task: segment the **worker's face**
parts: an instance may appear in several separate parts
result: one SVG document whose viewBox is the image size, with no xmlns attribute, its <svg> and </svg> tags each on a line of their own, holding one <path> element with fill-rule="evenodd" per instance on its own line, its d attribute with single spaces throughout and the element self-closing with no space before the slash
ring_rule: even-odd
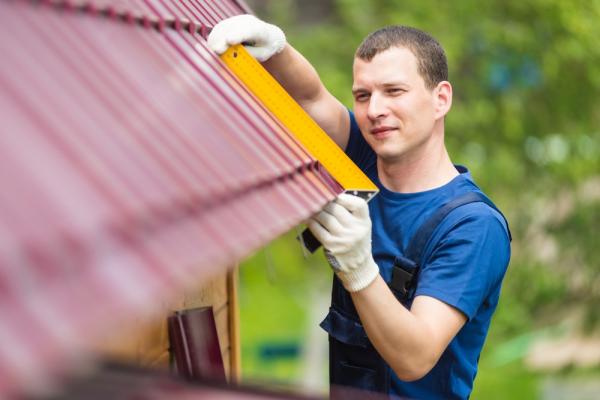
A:
<svg viewBox="0 0 600 400">
<path fill-rule="evenodd" d="M 355 59 L 353 71 L 354 79 L 353 89 L 355 117 L 363 135 L 381 161 L 391 163 L 412 157 L 420 157 L 426 155 L 435 130 L 436 124 L 440 124 L 451 103 L 451 88 L 448 82 L 441 83 L 432 90 L 426 88 L 424 80 L 417 71 L 417 59 L 410 50 L 400 47 L 393 47 L 378 54 L 370 61 Z M 440 134 L 441 139 L 443 143 L 443 134 Z"/>
</svg>

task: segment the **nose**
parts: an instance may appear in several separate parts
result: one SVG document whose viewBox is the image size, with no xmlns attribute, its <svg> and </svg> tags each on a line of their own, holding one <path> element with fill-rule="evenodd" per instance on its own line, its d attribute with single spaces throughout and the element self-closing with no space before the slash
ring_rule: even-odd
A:
<svg viewBox="0 0 600 400">
<path fill-rule="evenodd" d="M 388 112 L 386 103 L 385 98 L 376 93 L 372 93 L 370 97 L 368 106 L 367 115 L 370 120 L 374 121 L 383 117 L 387 116 Z"/>
</svg>

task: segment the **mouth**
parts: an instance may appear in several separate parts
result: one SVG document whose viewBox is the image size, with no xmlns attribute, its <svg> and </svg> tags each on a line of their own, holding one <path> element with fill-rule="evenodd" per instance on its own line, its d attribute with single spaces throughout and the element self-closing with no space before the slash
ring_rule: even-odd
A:
<svg viewBox="0 0 600 400">
<path fill-rule="evenodd" d="M 370 130 L 371 134 L 377 138 L 381 138 L 388 135 L 390 132 L 395 130 L 398 128 L 386 126 L 382 126 L 380 127 L 374 128 Z"/>
</svg>

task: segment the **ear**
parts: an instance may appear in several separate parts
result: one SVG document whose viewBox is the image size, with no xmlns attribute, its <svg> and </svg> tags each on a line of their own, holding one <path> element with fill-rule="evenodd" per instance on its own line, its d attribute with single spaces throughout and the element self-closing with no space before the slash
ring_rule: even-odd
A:
<svg viewBox="0 0 600 400">
<path fill-rule="evenodd" d="M 441 81 L 436 87 L 433 91 L 434 98 L 435 114 L 435 118 L 438 119 L 443 118 L 449 111 L 451 107 L 452 103 L 452 88 L 451 84 L 447 81 Z"/>
</svg>

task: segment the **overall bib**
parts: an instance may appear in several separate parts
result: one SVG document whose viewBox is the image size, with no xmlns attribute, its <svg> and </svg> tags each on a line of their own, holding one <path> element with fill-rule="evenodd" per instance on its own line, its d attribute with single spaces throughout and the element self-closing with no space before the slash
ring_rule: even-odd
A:
<svg viewBox="0 0 600 400">
<path fill-rule="evenodd" d="M 368 391 L 388 394 L 390 390 L 392 372 L 390 368 L 372 345 L 362 325 L 350 295 L 343 287 L 339 279 L 334 275 L 331 306 L 328 314 L 320 326 L 329 333 L 330 384 L 351 387 Z M 491 201 L 480 192 L 469 192 L 450 201 L 442 206 L 416 231 L 403 255 L 396 256 L 393 267 L 391 281 L 387 282 L 396 298 L 409 310 L 413 300 L 424 251 L 434 231 L 450 212 L 463 205 L 476 202 L 483 202 L 498 212 L 505 219 L 507 230 L 509 226 L 505 218 Z M 335 398 L 335 390 L 331 395 Z"/>
</svg>

